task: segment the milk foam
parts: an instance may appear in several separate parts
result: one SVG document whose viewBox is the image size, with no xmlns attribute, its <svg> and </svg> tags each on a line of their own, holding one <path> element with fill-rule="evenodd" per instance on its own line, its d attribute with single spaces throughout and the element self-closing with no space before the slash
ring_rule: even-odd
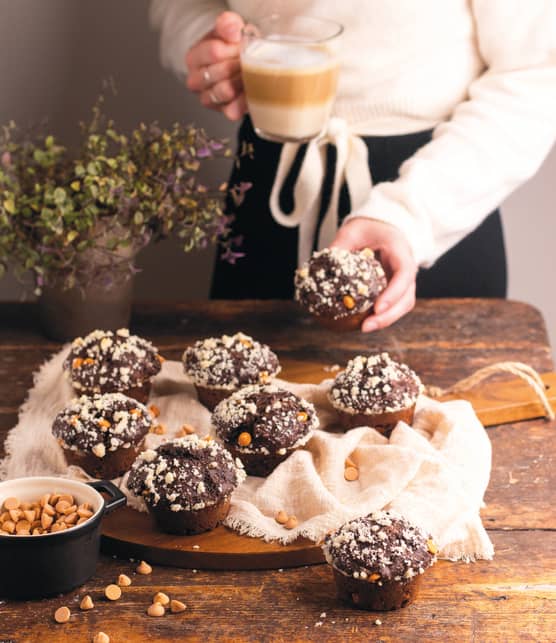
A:
<svg viewBox="0 0 556 643">
<path fill-rule="evenodd" d="M 305 45 L 287 42 L 276 39 L 276 42 L 259 40 L 252 43 L 243 51 L 242 60 L 243 64 L 276 70 L 280 68 L 305 70 L 314 68 L 327 67 L 334 63 L 332 56 L 323 48 L 316 48 Z"/>
</svg>

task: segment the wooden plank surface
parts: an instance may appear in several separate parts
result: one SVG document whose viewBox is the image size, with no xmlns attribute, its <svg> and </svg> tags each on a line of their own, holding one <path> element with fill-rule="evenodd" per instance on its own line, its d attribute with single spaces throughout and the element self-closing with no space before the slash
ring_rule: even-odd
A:
<svg viewBox="0 0 556 643">
<path fill-rule="evenodd" d="M 493 470 L 482 516 L 496 547 L 496 559 L 467 565 L 442 562 L 427 575 L 419 601 L 402 611 L 385 614 L 358 612 L 337 602 L 327 566 L 323 565 L 280 571 L 209 572 L 155 566 L 152 576 L 133 576 L 133 584 L 116 605 L 101 600 L 102 589 L 122 572 L 131 573 L 135 564 L 102 556 L 96 575 L 83 589 L 59 598 L 28 603 L 0 602 L 0 639 L 36 642 L 89 641 L 98 628 L 111 634 L 111 643 L 178 640 L 205 641 L 555 641 L 556 519 L 553 496 L 556 480 L 554 456 L 554 423 L 535 420 L 488 429 L 493 446 Z M 340 336 L 316 327 L 289 302 L 197 302 L 173 306 L 143 305 L 136 310 L 131 328 L 153 340 L 167 357 L 179 359 L 184 347 L 199 337 L 241 330 L 269 343 L 281 356 L 310 363 L 341 364 L 358 352 L 385 350 L 414 367 L 426 383 L 446 387 L 481 367 L 502 360 L 524 361 L 543 373 L 553 369 L 544 322 L 536 310 L 522 303 L 493 300 L 431 300 L 419 302 L 414 312 L 393 327 L 368 336 L 355 333 Z M 0 305 L 0 444 L 11 426 L 36 369 L 60 345 L 47 342 L 38 333 L 33 305 Z M 153 593 L 160 588 L 189 604 L 186 613 L 154 619 L 143 614 Z M 76 612 L 69 625 L 57 626 L 52 619 L 53 610 L 66 603 Z M 85 592 L 91 593 L 98 606 L 89 613 L 78 612 L 75 605 Z M 383 625 L 373 625 L 377 617 Z"/>
</svg>

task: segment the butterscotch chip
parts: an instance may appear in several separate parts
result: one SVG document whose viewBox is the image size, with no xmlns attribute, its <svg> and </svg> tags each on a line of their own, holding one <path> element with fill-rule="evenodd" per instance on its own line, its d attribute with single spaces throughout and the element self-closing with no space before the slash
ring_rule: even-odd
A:
<svg viewBox="0 0 556 643">
<path fill-rule="evenodd" d="M 153 603 L 159 603 L 164 606 L 166 607 L 170 603 L 170 599 L 168 595 L 162 592 L 158 592 L 154 595 L 153 599 Z"/>
<path fill-rule="evenodd" d="M 435 542 L 431 539 L 427 539 L 427 548 L 429 552 L 430 553 L 434 555 L 438 552 L 438 547 Z"/>
<path fill-rule="evenodd" d="M 22 535 L 26 535 L 22 532 L 30 533 L 31 524 L 26 520 L 20 520 L 16 525 L 16 530 L 15 528 L 16 533 Z"/>
<path fill-rule="evenodd" d="M 68 508 L 72 505 L 66 500 L 59 500 L 55 506 L 54 509 L 55 507 L 56 512 L 61 513 L 62 513 Z"/>
<path fill-rule="evenodd" d="M 344 477 L 346 481 L 354 481 L 358 479 L 359 477 L 359 472 L 357 468 L 349 466 L 345 468 L 344 473 Z"/>
<path fill-rule="evenodd" d="M 252 437 L 250 433 L 246 432 L 241 432 L 237 438 L 237 442 L 240 447 L 245 447 L 250 445 L 252 441 Z"/>
<path fill-rule="evenodd" d="M 3 511 L 5 512 L 0 513 L 0 523 L 1 525 L 4 521 L 9 519 L 9 512 L 7 511 Z"/>
<path fill-rule="evenodd" d="M 344 462 L 346 468 L 348 467 L 352 467 L 357 468 L 356 465 L 352 459 L 348 456 L 345 460 L 345 464 Z"/>
<path fill-rule="evenodd" d="M 19 507 L 20 503 L 19 499 L 15 497 L 8 497 L 4 502 L 4 509 L 8 511 L 16 509 Z"/>
<path fill-rule="evenodd" d="M 195 433 L 196 432 L 194 427 L 190 425 L 186 424 L 184 424 L 178 432 L 178 437 L 185 437 L 186 435 L 190 435 Z"/>
<path fill-rule="evenodd" d="M 120 586 L 130 586 L 132 583 L 131 579 L 126 575 L 121 573 L 118 577 L 117 584 Z"/>
<path fill-rule="evenodd" d="M 294 516 L 290 516 L 284 526 L 287 529 L 293 529 L 298 526 L 298 521 L 296 517 Z"/>
<path fill-rule="evenodd" d="M 94 608 L 94 604 L 92 599 L 90 595 L 85 595 L 81 601 L 80 604 L 80 609 L 86 611 L 86 610 L 90 610 Z"/>
<path fill-rule="evenodd" d="M 29 523 L 34 523 L 36 514 L 34 509 L 27 509 L 23 511 L 23 514 L 25 518 Z"/>
<path fill-rule="evenodd" d="M 15 531 L 15 522 L 10 519 L 7 519 L 2 525 L 2 530 L 8 533 L 13 534 Z"/>
<path fill-rule="evenodd" d="M 76 512 L 77 510 L 77 506 L 74 504 L 65 509 L 62 513 L 66 516 Z"/>
<path fill-rule="evenodd" d="M 118 600 L 122 596 L 122 592 L 119 586 L 115 584 L 110 584 L 105 588 L 104 593 L 107 598 L 112 601 Z"/>
<path fill-rule="evenodd" d="M 94 514 L 93 513 L 92 511 L 86 508 L 79 507 L 77 510 L 77 515 L 81 518 L 85 518 L 85 519 L 90 517 Z"/>
<path fill-rule="evenodd" d="M 67 529 L 67 525 L 65 523 L 57 522 L 51 526 L 50 531 L 52 533 L 65 530 Z"/>
<path fill-rule="evenodd" d="M 51 527 L 53 523 L 53 517 L 45 512 L 44 511 L 41 517 L 41 527 L 46 530 L 47 529 Z"/>
<path fill-rule="evenodd" d="M 355 305 L 355 301 L 353 297 L 349 295 L 345 295 L 342 300 L 343 303 L 346 309 L 350 310 L 354 308 L 356 304 Z"/>
<path fill-rule="evenodd" d="M 159 417 L 160 413 L 160 411 L 159 407 L 154 404 L 152 404 L 148 407 L 152 416 L 156 418 Z"/>
<path fill-rule="evenodd" d="M 10 511 L 9 509 L 9 514 L 12 521 L 16 523 L 18 522 L 23 513 L 20 509 L 11 509 Z"/>
<path fill-rule="evenodd" d="M 42 515 L 55 516 L 56 512 L 54 508 L 49 504 L 45 504 L 42 511 Z"/>
<path fill-rule="evenodd" d="M 70 505 L 73 505 L 74 503 L 74 499 L 72 495 L 68 494 L 63 494 L 59 497 L 58 501 L 66 502 Z"/>
<path fill-rule="evenodd" d="M 67 525 L 75 525 L 78 519 L 78 513 L 74 512 L 70 514 L 65 516 L 64 521 Z"/>
<path fill-rule="evenodd" d="M 164 615 L 165 613 L 165 609 L 163 605 L 159 603 L 154 603 L 149 606 L 147 610 L 147 614 L 152 617 L 160 617 Z"/>
<path fill-rule="evenodd" d="M 164 425 L 162 424 L 158 424 L 156 425 L 150 429 L 150 432 L 158 435 L 162 435 L 166 433 L 166 429 Z"/>
<path fill-rule="evenodd" d="M 138 565 L 136 569 L 137 573 L 147 575 L 152 573 L 152 568 L 149 564 L 144 561 L 141 561 L 139 565 Z"/>
<path fill-rule="evenodd" d="M 47 504 L 50 504 L 50 495 L 52 494 L 47 493 L 43 495 L 40 500 L 40 506 L 43 507 Z"/>
<path fill-rule="evenodd" d="M 54 618 L 56 622 L 61 624 L 66 623 L 70 620 L 71 613 L 68 607 L 62 606 L 56 610 L 54 614 Z"/>
<path fill-rule="evenodd" d="M 275 518 L 276 522 L 283 525 L 287 522 L 289 517 L 287 513 L 285 511 L 281 510 L 276 513 Z"/>
<path fill-rule="evenodd" d="M 34 528 L 32 532 L 32 535 L 42 535 L 44 532 L 45 531 L 41 528 Z"/>
<path fill-rule="evenodd" d="M 49 502 L 50 505 L 54 507 L 56 505 L 60 498 L 60 494 L 54 493 L 56 494 L 51 494 Z"/>
<path fill-rule="evenodd" d="M 186 609 L 186 605 L 182 602 L 178 600 L 172 599 L 170 602 L 170 609 L 171 613 L 177 613 L 182 612 Z"/>
<path fill-rule="evenodd" d="M 92 643 L 110 643 L 110 637 L 105 633 L 101 631 L 101 632 L 96 633 L 93 638 Z"/>
</svg>

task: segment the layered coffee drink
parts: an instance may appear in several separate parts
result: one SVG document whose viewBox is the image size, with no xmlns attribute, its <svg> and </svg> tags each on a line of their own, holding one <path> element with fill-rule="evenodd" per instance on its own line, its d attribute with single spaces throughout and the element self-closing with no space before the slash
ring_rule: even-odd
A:
<svg viewBox="0 0 556 643">
<path fill-rule="evenodd" d="M 338 76 L 338 62 L 335 49 L 326 38 L 314 41 L 307 37 L 286 33 L 271 33 L 264 38 L 256 34 L 245 41 L 241 59 L 242 75 L 249 111 L 256 131 L 261 137 L 281 142 L 291 141 L 302 142 L 318 136 L 326 126 L 335 96 Z"/>
</svg>

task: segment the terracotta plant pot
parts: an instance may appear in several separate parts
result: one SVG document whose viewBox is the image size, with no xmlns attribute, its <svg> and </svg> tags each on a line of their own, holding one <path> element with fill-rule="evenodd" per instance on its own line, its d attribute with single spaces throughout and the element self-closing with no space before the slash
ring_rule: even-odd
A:
<svg viewBox="0 0 556 643">
<path fill-rule="evenodd" d="M 59 289 L 52 287 L 45 287 L 39 299 L 39 313 L 41 325 L 44 333 L 48 338 L 59 341 L 70 341 L 76 337 L 85 335 L 95 329 L 112 330 L 129 326 L 131 311 L 133 284 L 133 278 L 129 278 L 112 283 L 109 288 L 103 284 L 91 284 L 84 288 Z"/>
</svg>

